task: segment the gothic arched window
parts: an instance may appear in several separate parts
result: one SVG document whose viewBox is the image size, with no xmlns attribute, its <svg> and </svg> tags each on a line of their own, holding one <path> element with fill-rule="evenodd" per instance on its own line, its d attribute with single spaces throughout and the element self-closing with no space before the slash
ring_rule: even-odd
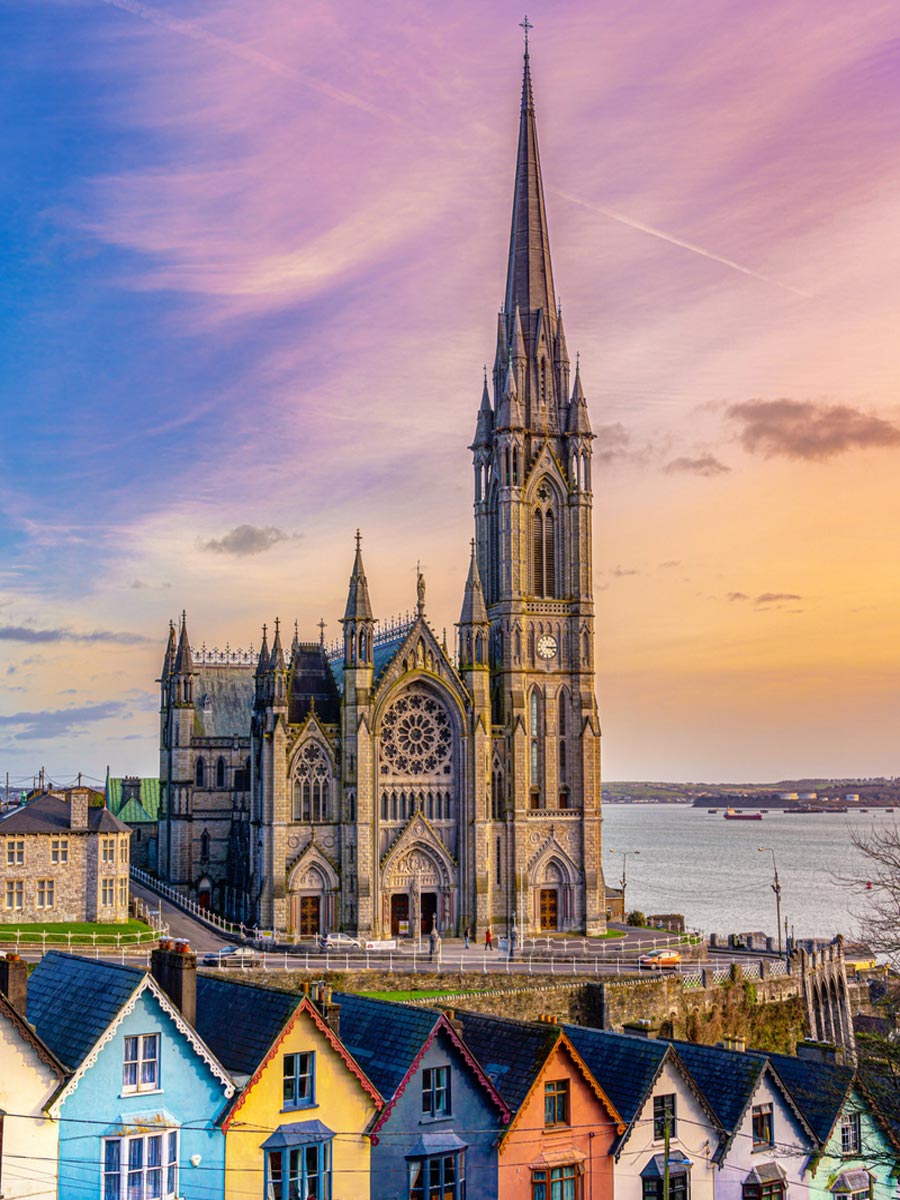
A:
<svg viewBox="0 0 900 1200">
<path fill-rule="evenodd" d="M 531 808 L 541 807 L 540 796 L 540 765 L 542 722 L 542 717 L 540 699 L 537 689 L 533 689 L 530 696 L 529 707 L 529 780 L 531 796 Z"/>
<path fill-rule="evenodd" d="M 195 771 L 195 783 L 198 788 L 203 788 L 205 785 L 205 763 L 203 758 L 199 758 L 197 761 Z"/>
<path fill-rule="evenodd" d="M 491 783 L 491 815 L 494 820 L 502 820 L 504 816 L 505 803 L 504 790 L 504 774 L 499 761 L 495 760 L 492 772 Z"/>
<path fill-rule="evenodd" d="M 293 797 L 293 817 L 294 821 L 313 822 L 330 820 L 330 795 L 331 765 L 327 753 L 318 742 L 310 742 L 303 749 L 298 757 L 294 770 Z"/>
<path fill-rule="evenodd" d="M 224 788 L 226 785 L 226 763 L 224 758 L 220 756 L 217 761 L 216 768 L 216 788 Z"/>
<path fill-rule="evenodd" d="M 532 514 L 531 548 L 532 586 L 533 594 L 538 597 L 553 598 L 558 595 L 556 553 L 557 534 L 552 492 L 544 483 L 538 487 L 536 495 L 537 503 Z"/>
<path fill-rule="evenodd" d="M 210 834 L 204 830 L 200 839 L 200 857 L 202 862 L 208 862 L 210 855 Z"/>
</svg>

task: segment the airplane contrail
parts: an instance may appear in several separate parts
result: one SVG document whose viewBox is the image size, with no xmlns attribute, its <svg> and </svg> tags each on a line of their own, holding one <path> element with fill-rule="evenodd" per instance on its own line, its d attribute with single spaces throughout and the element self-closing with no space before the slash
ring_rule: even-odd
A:
<svg viewBox="0 0 900 1200">
<path fill-rule="evenodd" d="M 677 237 L 657 228 L 638 221 L 616 211 L 581 199 L 558 189 L 549 189 L 562 198 L 574 204 L 607 217 L 634 229 L 699 255 L 759 281 L 805 299 L 813 299 L 813 294 L 753 270 L 735 261 L 707 250 L 696 244 Z"/>
<path fill-rule="evenodd" d="M 341 103 L 375 115 L 379 110 L 353 94 L 303 73 L 265 54 L 210 32 L 192 22 L 171 16 L 136 0 L 100 0 L 106 5 L 132 14 L 149 23 L 199 42 L 228 55 L 264 69 L 271 73 L 292 79 Z"/>
</svg>

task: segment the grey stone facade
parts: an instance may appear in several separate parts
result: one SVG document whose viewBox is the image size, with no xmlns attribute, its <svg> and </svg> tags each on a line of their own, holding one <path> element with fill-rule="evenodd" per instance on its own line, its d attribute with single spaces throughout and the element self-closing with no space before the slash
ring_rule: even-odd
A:
<svg viewBox="0 0 900 1200">
<path fill-rule="evenodd" d="M 594 617 L 591 568 L 592 436 L 579 365 L 572 370 L 554 290 L 528 56 L 526 51 L 506 295 L 499 317 L 492 389 L 486 377 L 472 447 L 475 478 L 475 533 L 454 654 L 436 637 L 426 617 L 424 580 L 419 576 L 415 616 L 386 629 L 374 619 L 358 536 L 343 624 L 343 645 L 334 650 L 295 637 L 286 654 L 277 621 L 271 650 L 265 629 L 255 668 L 243 655 L 192 655 L 185 621 L 170 633 L 162 676 L 160 874 L 232 915 L 298 936 L 347 929 L 371 938 L 493 925 L 496 931 L 605 931 L 607 904 L 601 866 L 600 731 L 594 688 Z"/>
<path fill-rule="evenodd" d="M 0 820 L 0 922 L 59 922 L 70 921 L 118 923 L 128 921 L 131 829 L 103 808 L 89 806 L 87 789 L 74 789 L 64 797 L 48 794 L 39 795 Z"/>
</svg>

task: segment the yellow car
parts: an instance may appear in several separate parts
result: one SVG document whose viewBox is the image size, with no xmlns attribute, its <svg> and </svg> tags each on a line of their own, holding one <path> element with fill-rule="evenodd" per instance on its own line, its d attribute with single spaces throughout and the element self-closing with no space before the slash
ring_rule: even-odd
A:
<svg viewBox="0 0 900 1200">
<path fill-rule="evenodd" d="M 642 954 L 638 960 L 639 967 L 646 967 L 652 969 L 677 968 L 681 962 L 681 955 L 679 951 L 667 949 L 659 949 Z"/>
</svg>

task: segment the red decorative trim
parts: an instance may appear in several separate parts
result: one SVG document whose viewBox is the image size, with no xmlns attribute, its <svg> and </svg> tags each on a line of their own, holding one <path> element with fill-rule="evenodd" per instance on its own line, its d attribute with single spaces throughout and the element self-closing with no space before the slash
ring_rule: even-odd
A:
<svg viewBox="0 0 900 1200">
<path fill-rule="evenodd" d="M 391 1098 L 372 1127 L 371 1131 L 373 1145 L 379 1144 L 375 1135 L 388 1119 L 393 1108 L 404 1093 L 409 1082 L 417 1070 L 425 1054 L 434 1041 L 439 1031 L 445 1031 L 453 1044 L 501 1114 L 502 1124 L 507 1125 L 511 1118 L 511 1112 L 482 1069 L 444 1014 L 440 1013 L 432 1029 Z"/>
<path fill-rule="evenodd" d="M 285 1039 L 297 1022 L 302 1013 L 308 1014 L 329 1043 L 342 1059 L 350 1071 L 373 1101 L 377 1112 L 383 1106 L 384 1100 L 339 1039 L 329 1027 L 308 997 L 304 996 L 293 1011 L 262 1061 L 244 1087 L 237 1095 L 229 1111 L 222 1121 L 222 1130 L 227 1132 L 244 1099 L 256 1084 L 267 1066 L 276 1056 Z"/>
</svg>

